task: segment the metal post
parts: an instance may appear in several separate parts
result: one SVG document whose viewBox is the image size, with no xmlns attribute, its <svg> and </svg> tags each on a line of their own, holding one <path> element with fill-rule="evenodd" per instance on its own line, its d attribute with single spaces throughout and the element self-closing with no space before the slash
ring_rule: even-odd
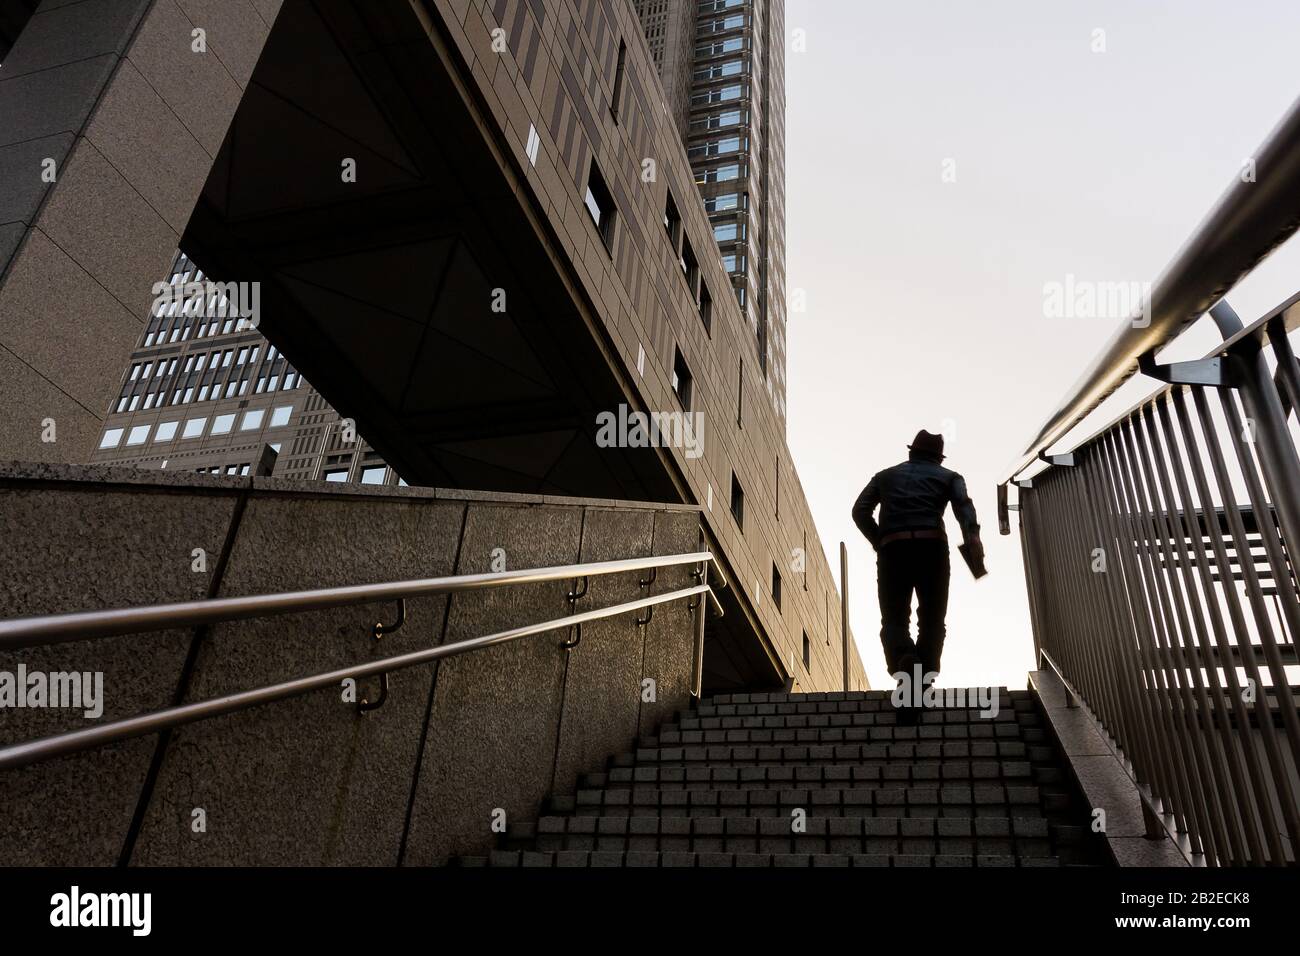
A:
<svg viewBox="0 0 1300 956">
<path fill-rule="evenodd" d="M 840 541 L 841 597 L 842 671 L 843 689 L 846 693 L 851 690 L 850 681 L 849 616 L 848 581 L 848 564 L 847 549 L 845 543 Z"/>
<path fill-rule="evenodd" d="M 701 699 L 704 663 L 705 626 L 709 595 L 703 592 L 699 597 L 695 609 L 693 659 L 692 664 L 692 695 L 697 701 Z M 708 562 L 702 563 L 696 576 L 698 584 L 707 586 Z"/>
</svg>

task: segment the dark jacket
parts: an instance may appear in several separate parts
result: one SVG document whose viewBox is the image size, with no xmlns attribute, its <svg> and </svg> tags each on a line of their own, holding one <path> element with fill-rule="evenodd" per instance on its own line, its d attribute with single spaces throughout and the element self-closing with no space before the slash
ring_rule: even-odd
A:
<svg viewBox="0 0 1300 956">
<path fill-rule="evenodd" d="M 967 541 L 979 536 L 979 527 L 974 507 L 968 495 L 965 482 L 961 475 L 929 459 L 914 458 L 877 473 L 856 500 L 852 510 L 853 521 L 875 548 L 883 536 L 897 531 L 943 529 L 943 513 L 949 503 Z M 872 515 L 879 504 L 881 511 L 879 523 Z"/>
</svg>

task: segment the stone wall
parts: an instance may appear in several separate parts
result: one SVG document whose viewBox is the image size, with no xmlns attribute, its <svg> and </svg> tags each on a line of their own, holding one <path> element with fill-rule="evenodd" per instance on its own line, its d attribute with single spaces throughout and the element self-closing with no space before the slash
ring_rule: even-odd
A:
<svg viewBox="0 0 1300 956">
<path fill-rule="evenodd" d="M 571 792 L 578 774 L 594 770 L 689 702 L 693 612 L 678 602 L 659 607 L 643 629 L 628 615 L 586 626 L 576 649 L 560 649 L 563 632 L 542 634 L 440 663 L 393 672 L 387 703 L 364 716 L 334 691 L 321 691 L 0 774 L 0 798 L 8 816 L 0 834 L 0 864 L 268 865 L 421 865 L 493 845 L 492 814 L 503 810 L 507 823 L 531 819 L 547 792 Z M 0 468 L 0 604 L 6 617 L 487 571 L 498 547 L 510 569 L 695 551 L 699 543 L 699 512 L 682 506 L 176 474 L 93 466 L 7 465 Z M 105 720 L 219 695 L 567 614 L 569 581 L 409 600 L 406 625 L 376 643 L 370 627 L 396 617 L 394 605 L 370 605 L 222 624 L 207 628 L 78 642 L 0 654 L 0 671 L 103 671 Z M 0 709 L 0 745 L 90 725 L 78 710 Z M 593 579 L 578 609 L 608 606 L 646 593 L 635 573 Z M 651 591 L 689 586 L 689 568 L 660 570 Z M 642 700 L 646 678 L 655 681 L 655 701 Z M 202 810 L 207 832 L 194 832 L 195 810 Z M 204 551 L 204 570 L 195 570 L 195 548 Z M 378 681 L 368 680 L 359 689 L 374 695 Z"/>
</svg>

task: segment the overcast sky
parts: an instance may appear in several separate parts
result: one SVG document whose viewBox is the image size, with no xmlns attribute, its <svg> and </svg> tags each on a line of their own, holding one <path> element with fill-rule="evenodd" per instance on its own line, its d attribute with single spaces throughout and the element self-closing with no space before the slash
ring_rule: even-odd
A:
<svg viewBox="0 0 1300 956">
<path fill-rule="evenodd" d="M 838 569 L 838 541 L 849 541 L 851 622 L 873 686 L 886 686 L 875 591 L 875 557 L 850 520 L 851 503 L 873 473 L 906 457 L 905 446 L 919 426 L 945 432 L 950 466 L 965 474 L 984 529 L 991 575 L 974 583 L 955 554 L 943 683 L 1022 685 L 1033 661 L 1018 538 L 996 535 L 995 484 L 1119 323 L 1115 318 L 1049 318 L 1045 313 L 1045 283 L 1152 282 L 1300 92 L 1295 66 L 1300 4 L 1288 0 L 1128 0 L 1124 2 L 787 0 L 787 29 L 802 32 L 806 52 L 787 52 L 788 285 L 806 291 L 807 311 L 790 315 L 788 439 L 828 555 Z M 1260 266 L 1228 299 L 1248 323 L 1300 289 L 1300 247 L 1293 241 Z M 1167 357 L 1199 357 L 1216 339 L 1205 319 Z M 1101 413 L 1114 414 L 1152 388 L 1136 380 Z"/>
</svg>

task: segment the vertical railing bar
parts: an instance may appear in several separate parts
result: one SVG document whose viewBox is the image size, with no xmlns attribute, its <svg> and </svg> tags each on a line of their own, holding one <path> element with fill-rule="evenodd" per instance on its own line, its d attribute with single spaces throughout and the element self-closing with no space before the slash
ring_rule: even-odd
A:
<svg viewBox="0 0 1300 956">
<path fill-rule="evenodd" d="M 1105 619 L 1104 603 L 1102 575 L 1092 569 L 1092 546 L 1100 543 L 1090 539 L 1086 529 L 1085 515 L 1091 513 L 1082 483 L 1081 456 L 1076 452 L 1076 465 L 1068 469 L 1067 475 L 1070 487 L 1070 506 L 1062 516 L 1071 540 L 1075 575 L 1085 603 L 1079 623 L 1085 634 L 1081 646 L 1081 662 L 1087 676 L 1086 688 L 1090 707 L 1101 717 L 1103 726 L 1120 729 L 1123 725 L 1113 680 L 1113 671 L 1106 657 L 1107 639 L 1097 640 L 1098 623 Z"/>
<path fill-rule="evenodd" d="M 1138 625 L 1127 578 L 1132 574 L 1126 567 L 1125 551 L 1118 529 L 1117 502 L 1104 483 L 1104 448 L 1095 441 L 1082 461 L 1085 477 L 1096 501 L 1101 502 L 1095 513 L 1102 540 L 1106 542 L 1107 554 L 1114 548 L 1116 557 L 1111 589 L 1111 616 L 1115 623 L 1117 667 L 1131 725 L 1135 733 L 1127 739 L 1120 739 L 1140 777 L 1157 790 L 1165 789 L 1167 777 L 1154 739 L 1155 723 L 1143 684 L 1141 665 L 1138 659 Z"/>
<path fill-rule="evenodd" d="M 1031 551 L 1030 540 L 1032 529 L 1028 527 L 1029 518 L 1026 513 L 1030 507 L 1029 499 L 1031 489 L 1020 487 L 1017 492 L 1018 502 L 1017 519 L 1019 540 L 1022 553 L 1022 565 L 1025 570 L 1027 594 L 1031 625 L 1036 647 L 1042 647 L 1047 639 L 1040 603 L 1042 583 L 1039 579 L 1039 570 L 1035 556 Z M 1035 668 L 1041 666 L 1035 657 Z"/>
<path fill-rule="evenodd" d="M 1116 503 L 1115 522 L 1117 530 L 1122 532 L 1122 543 L 1133 547 L 1120 547 L 1120 555 L 1124 566 L 1130 604 L 1135 624 L 1135 641 L 1131 648 L 1141 679 L 1137 685 L 1144 711 L 1148 717 L 1157 760 L 1152 769 L 1153 792 L 1177 820 L 1177 814 L 1170 809 L 1177 801 L 1179 791 L 1177 754 L 1167 743 L 1172 734 L 1167 710 L 1161 706 L 1161 687 L 1154 658 L 1157 639 L 1155 614 L 1150 604 L 1139 552 L 1139 536 L 1136 530 L 1131 498 L 1124 490 L 1124 478 L 1119 468 L 1113 429 L 1099 439 L 1098 446 L 1103 451 L 1104 475 Z"/>
<path fill-rule="evenodd" d="M 1285 323 L 1280 316 L 1267 323 L 1267 332 L 1277 364 L 1276 380 L 1281 380 L 1291 410 L 1300 409 L 1300 366 L 1289 338 Z"/>
<path fill-rule="evenodd" d="M 1056 578 L 1059 583 L 1064 613 L 1065 660 L 1074 673 L 1083 675 L 1078 685 L 1091 696 L 1097 692 L 1085 663 L 1084 649 L 1087 645 L 1086 637 L 1081 631 L 1086 615 L 1077 575 L 1078 557 L 1070 554 L 1077 545 L 1068 538 L 1070 527 L 1068 522 L 1070 469 L 1062 469 L 1051 476 L 1048 489 L 1054 512 L 1053 523 L 1057 533 L 1052 538 Z"/>
<path fill-rule="evenodd" d="M 1208 440 L 1213 433 L 1208 404 L 1202 388 L 1194 388 L 1192 394 L 1201 427 L 1207 437 L 1207 449 L 1222 499 L 1225 515 L 1238 556 L 1248 601 L 1262 642 L 1266 634 L 1271 643 L 1272 624 L 1262 600 L 1260 583 L 1250 553 L 1250 546 L 1221 450 L 1216 442 Z M 1253 710 L 1260 729 L 1289 837 L 1294 840 L 1296 809 L 1288 773 L 1278 743 L 1266 692 L 1255 655 L 1254 645 L 1247 631 L 1236 644 L 1256 691 Z M 1241 427 L 1240 416 L 1235 409 L 1230 392 L 1218 391 L 1228 422 L 1229 431 Z M 1277 856 L 1272 862 L 1276 865 L 1284 865 L 1285 859 Z M 1267 524 L 1256 519 L 1257 528 Z"/>
<path fill-rule="evenodd" d="M 1188 460 L 1206 520 L 1206 528 L 1220 573 L 1221 591 L 1238 644 L 1233 646 L 1225 636 L 1220 648 L 1225 660 L 1224 671 L 1232 697 L 1237 726 L 1237 736 L 1241 743 L 1255 795 L 1254 807 L 1256 814 L 1249 824 L 1262 830 L 1268 843 L 1270 856 L 1260 855 L 1255 862 L 1263 864 L 1281 859 L 1283 851 L 1259 753 L 1260 744 L 1251 730 L 1251 715 L 1239 680 L 1233 650 L 1245 655 L 1240 649 L 1241 642 L 1250 643 L 1250 632 L 1236 584 L 1233 578 L 1226 543 L 1200 454 L 1201 447 L 1196 437 L 1184 398 L 1185 390 L 1179 389 L 1172 393 L 1174 408 L 1189 455 Z M 1217 435 L 1205 425 L 1209 414 L 1202 415 L 1199 406 L 1197 412 L 1205 442 L 1205 453 L 1212 461 L 1220 452 L 1214 447 Z M 1265 745 L 1265 756 L 1272 772 L 1272 759 Z M 1225 503 L 1225 521 L 1232 532 Z"/>
<path fill-rule="evenodd" d="M 1196 852 L 1200 851 L 1199 835 L 1195 831 L 1196 821 L 1189 814 L 1192 790 L 1186 756 L 1178 728 L 1177 709 L 1170 681 L 1169 666 L 1164 658 L 1169 639 L 1163 614 L 1163 599 L 1152 566 L 1152 529 L 1145 527 L 1145 513 L 1137 503 L 1136 484 L 1129 467 L 1122 421 L 1108 436 L 1117 474 L 1123 477 L 1119 484 L 1127 501 L 1130 528 L 1135 545 L 1137 564 L 1147 596 L 1146 603 L 1151 613 L 1151 643 L 1147 655 L 1152 697 L 1161 721 L 1166 745 L 1163 749 L 1170 754 L 1174 774 L 1170 782 L 1172 789 L 1162 796 L 1166 811 L 1174 816 L 1176 829 L 1189 834 Z"/>
<path fill-rule="evenodd" d="M 1157 523 L 1160 501 L 1139 453 L 1139 420 L 1136 414 L 1119 427 L 1132 472 L 1142 521 L 1148 535 L 1151 568 L 1165 620 L 1165 640 L 1160 649 L 1166 680 L 1173 685 L 1169 688 L 1171 713 L 1175 714 L 1175 726 L 1182 730 L 1174 737 L 1186 764 L 1189 802 L 1184 810 L 1193 826 L 1191 833 L 1195 846 L 1211 860 L 1217 857 L 1213 834 L 1207 816 L 1208 798 L 1203 779 L 1204 770 L 1195 745 L 1196 731 L 1191 696 L 1185 685 L 1186 678 L 1175 659 L 1175 648 L 1180 648 L 1187 622 L 1181 613 L 1175 613 L 1172 569 L 1162 568 L 1161 558 L 1168 532 Z"/>
<path fill-rule="evenodd" d="M 1198 628 L 1202 635 L 1205 672 L 1210 683 L 1214 706 L 1206 712 L 1219 731 L 1217 744 L 1231 781 L 1231 793 L 1222 795 L 1223 807 L 1229 815 L 1229 834 L 1234 853 L 1232 864 L 1263 860 L 1263 853 L 1253 819 L 1247 817 L 1242 807 L 1250 793 L 1233 733 L 1232 718 L 1219 676 L 1219 665 L 1212 652 L 1216 646 L 1227 656 L 1228 668 L 1236 675 L 1218 597 L 1204 548 L 1205 534 L 1187 480 L 1188 466 L 1183 460 L 1170 419 L 1168 400 L 1155 403 L 1157 429 L 1163 438 L 1169 457 L 1185 531 L 1199 579 L 1203 601 L 1214 641 L 1212 646 L 1197 604 Z M 1208 515 L 1212 510 L 1212 503 L 1202 498 L 1199 514 Z M 1188 444 L 1189 436 L 1183 435 L 1189 458 L 1197 454 L 1196 448 Z M 1177 401 L 1183 386 L 1175 386 L 1171 393 L 1172 400 Z M 1242 715 L 1248 727 L 1248 718 L 1243 709 Z"/>
<path fill-rule="evenodd" d="M 1266 456 L 1260 455 L 1260 470 L 1254 467 L 1244 437 L 1243 422 L 1230 394 L 1220 391 L 1220 397 L 1230 421 L 1234 444 L 1253 509 L 1263 508 L 1255 511 L 1256 525 L 1281 602 L 1285 618 L 1294 630 L 1300 630 L 1300 602 L 1293 588 L 1282 586 L 1291 579 L 1280 530 L 1275 522 L 1270 519 L 1270 498 L 1261 478 L 1268 483 L 1268 489 L 1277 489 L 1279 482 L 1269 479 L 1274 466 L 1269 464 Z M 1261 633 L 1261 647 L 1273 678 L 1284 725 L 1296 765 L 1300 768 L 1300 720 L 1282 659 L 1271 626 L 1266 634 Z"/>
<path fill-rule="evenodd" d="M 1166 508 L 1156 515 L 1166 561 L 1170 563 L 1170 580 L 1184 641 L 1174 647 L 1175 656 L 1187 684 L 1186 692 L 1188 712 L 1192 715 L 1195 753 L 1214 784 L 1205 788 L 1209 799 L 1206 811 L 1214 841 L 1213 853 L 1222 863 L 1241 853 L 1231 813 L 1231 797 L 1224 762 L 1218 759 L 1217 736 L 1213 732 L 1214 712 L 1211 708 L 1200 665 L 1200 648 L 1208 646 L 1209 641 L 1203 612 L 1192 582 L 1191 566 L 1186 554 L 1188 535 L 1183 532 L 1164 451 L 1156 432 L 1154 402 L 1143 407 L 1140 414 L 1143 427 L 1136 435 L 1143 462 L 1149 474 L 1156 477 Z M 1189 647 L 1197 664 L 1194 669 L 1188 662 Z"/>
</svg>

